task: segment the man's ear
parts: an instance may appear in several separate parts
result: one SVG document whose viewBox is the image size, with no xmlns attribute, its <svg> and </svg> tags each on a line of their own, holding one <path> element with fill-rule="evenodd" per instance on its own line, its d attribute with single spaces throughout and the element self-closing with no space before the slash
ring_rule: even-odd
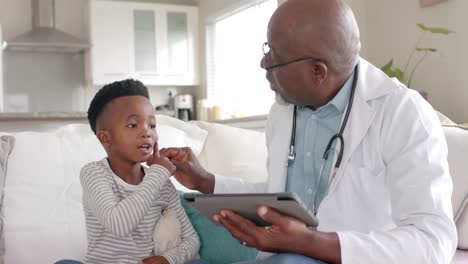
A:
<svg viewBox="0 0 468 264">
<path fill-rule="evenodd" d="M 108 147 L 111 143 L 111 136 L 108 130 L 98 130 L 96 134 L 96 135 L 98 139 L 102 145 Z"/>
<path fill-rule="evenodd" d="M 315 62 L 313 68 L 313 74 L 316 80 L 321 83 L 325 80 L 328 74 L 328 68 L 325 63 L 321 62 Z"/>
</svg>

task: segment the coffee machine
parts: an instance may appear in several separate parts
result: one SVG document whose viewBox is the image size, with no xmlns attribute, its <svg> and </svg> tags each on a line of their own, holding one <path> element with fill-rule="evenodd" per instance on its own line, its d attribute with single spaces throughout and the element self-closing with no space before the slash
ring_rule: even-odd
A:
<svg viewBox="0 0 468 264">
<path fill-rule="evenodd" d="M 173 101 L 175 117 L 184 121 L 189 121 L 194 119 L 193 115 L 194 111 L 193 96 L 189 94 L 180 94 L 173 97 L 174 103 Z"/>
</svg>

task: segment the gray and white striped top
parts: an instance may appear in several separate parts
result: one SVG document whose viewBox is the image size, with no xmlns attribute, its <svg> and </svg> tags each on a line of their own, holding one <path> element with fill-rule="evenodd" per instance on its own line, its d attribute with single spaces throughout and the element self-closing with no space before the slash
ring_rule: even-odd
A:
<svg viewBox="0 0 468 264">
<path fill-rule="evenodd" d="M 163 167 L 158 165 L 153 165 L 145 169 L 145 175 L 141 183 L 135 188 L 125 188 L 123 182 L 115 180 L 118 176 L 114 174 L 109 165 L 106 158 L 100 161 L 89 163 L 82 168 L 80 178 L 83 189 L 83 204 L 86 222 L 88 246 L 85 263 L 90 264 L 134 264 L 147 257 L 152 256 L 154 244 L 153 235 L 155 225 L 160 218 L 163 210 L 171 208 L 176 212 L 181 226 L 181 243 L 175 248 L 170 250 L 162 255 L 171 263 L 182 263 L 196 256 L 200 246 L 199 239 L 181 205 L 177 192 L 169 179 L 171 174 Z"/>
</svg>

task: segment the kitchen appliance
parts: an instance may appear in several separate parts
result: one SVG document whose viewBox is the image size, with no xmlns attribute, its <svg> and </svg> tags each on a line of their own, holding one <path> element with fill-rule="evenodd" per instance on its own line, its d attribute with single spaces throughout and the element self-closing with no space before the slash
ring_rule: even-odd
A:
<svg viewBox="0 0 468 264">
<path fill-rule="evenodd" d="M 194 111 L 193 96 L 189 94 L 181 94 L 173 97 L 173 103 L 175 115 L 176 118 L 186 121 L 189 121 L 194 119 L 193 115 Z"/>
<path fill-rule="evenodd" d="M 82 51 L 89 48 L 90 46 L 87 42 L 55 28 L 55 0 L 31 0 L 32 8 L 32 30 L 25 33 L 7 42 L 7 49 L 21 51 L 54 52 L 74 53 Z"/>
</svg>

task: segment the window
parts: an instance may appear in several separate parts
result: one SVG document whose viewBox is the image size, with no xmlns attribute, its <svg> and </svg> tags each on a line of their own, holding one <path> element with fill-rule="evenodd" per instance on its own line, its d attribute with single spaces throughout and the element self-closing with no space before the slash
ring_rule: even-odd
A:
<svg viewBox="0 0 468 264">
<path fill-rule="evenodd" d="M 263 55 L 261 48 L 266 39 L 267 25 L 270 18 L 277 6 L 277 0 L 253 1 L 234 12 L 215 18 L 214 22 L 207 24 L 207 98 L 210 103 L 220 106 L 221 118 L 225 119 L 267 114 L 274 100 L 274 93 L 270 90 L 268 82 L 265 78 L 265 71 L 260 68 L 260 61 Z"/>
</svg>

